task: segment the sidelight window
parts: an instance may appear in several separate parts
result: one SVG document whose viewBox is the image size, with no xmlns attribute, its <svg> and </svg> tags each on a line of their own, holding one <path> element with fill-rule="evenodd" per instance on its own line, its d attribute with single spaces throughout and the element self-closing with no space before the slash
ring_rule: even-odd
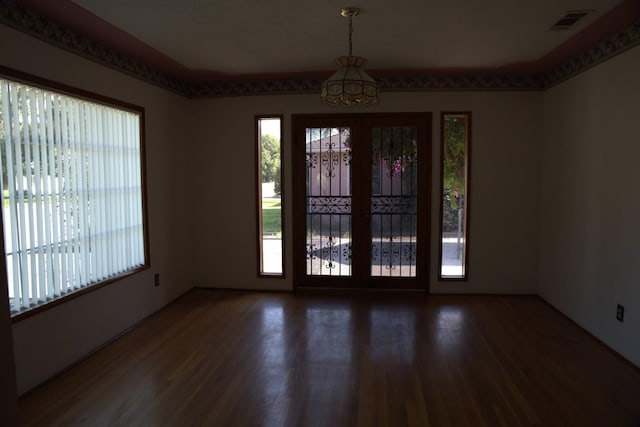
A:
<svg viewBox="0 0 640 427">
<path fill-rule="evenodd" d="M 258 237 L 258 275 L 263 276 L 283 276 L 283 241 L 282 214 L 283 200 L 282 175 L 282 146 L 281 142 L 282 128 L 282 116 L 265 116 L 256 118 L 257 138 L 257 175 Z"/>
<path fill-rule="evenodd" d="M 469 159 L 471 123 L 471 113 L 463 113 L 442 113 L 441 118 L 441 227 L 440 260 L 439 279 L 467 279 L 469 189 Z"/>
</svg>

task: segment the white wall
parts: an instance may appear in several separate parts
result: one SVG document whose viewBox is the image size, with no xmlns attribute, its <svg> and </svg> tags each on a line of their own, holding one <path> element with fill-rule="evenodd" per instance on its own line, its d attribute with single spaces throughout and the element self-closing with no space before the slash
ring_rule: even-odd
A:
<svg viewBox="0 0 640 427">
<path fill-rule="evenodd" d="M 186 155 L 191 143 L 190 134 L 185 131 L 187 101 L 181 97 L 51 46 L 0 24 L 0 60 L 2 65 L 145 107 L 146 111 L 146 145 L 147 187 L 151 268 L 120 281 L 13 324 L 13 329 L 18 390 L 22 394 L 94 350 L 188 290 L 192 286 L 186 280 L 188 236 L 183 225 L 190 209 L 191 200 L 184 196 L 185 183 L 184 172 L 188 167 Z M 161 285 L 154 288 L 154 273 L 160 273 Z"/>
<path fill-rule="evenodd" d="M 432 166 L 431 277 L 431 292 L 500 293 L 535 293 L 537 275 L 539 140 L 540 105 L 542 94 L 535 92 L 424 92 L 420 93 L 384 93 L 380 106 L 360 110 L 366 112 L 433 112 Z M 291 114 L 318 113 L 346 113 L 355 111 L 329 107 L 320 103 L 318 94 L 224 98 L 192 101 L 191 116 L 194 135 L 193 185 L 198 187 L 197 206 L 191 219 L 193 242 L 192 282 L 200 286 L 261 289 L 292 289 L 292 273 Z M 472 111 L 472 173 L 471 180 L 469 282 L 437 283 L 438 246 L 435 237 L 438 233 L 440 111 Z M 284 114 L 285 219 L 287 279 L 258 279 L 256 274 L 255 193 L 255 145 L 254 122 L 256 114 Z"/>
<path fill-rule="evenodd" d="M 640 48 L 636 47 L 545 92 L 541 166 L 541 209 L 539 294 L 582 326 L 640 367 L 640 289 L 637 270 L 640 251 L 640 200 L 637 189 L 640 179 L 640 139 L 638 135 L 640 80 Z M 616 304 L 625 305 L 625 323 L 615 321 Z"/>
<path fill-rule="evenodd" d="M 13 344 L 10 313 L 8 305 L 5 305 L 5 309 L 0 314 L 0 352 L 0 425 L 10 427 L 18 424 L 17 417 L 17 391 L 15 369 Z M 0 301 L 8 300 L 8 295 L 6 279 L 4 275 L 0 273 Z M 0 271 L 5 271 L 5 258 L 3 255 L 0 259 Z M 4 248 L 0 241 L 0 247 Z"/>
</svg>

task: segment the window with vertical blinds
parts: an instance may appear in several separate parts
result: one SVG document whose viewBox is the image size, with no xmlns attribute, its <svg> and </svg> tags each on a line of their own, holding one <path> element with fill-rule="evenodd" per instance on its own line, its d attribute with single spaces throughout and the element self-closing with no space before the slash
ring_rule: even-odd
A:
<svg viewBox="0 0 640 427">
<path fill-rule="evenodd" d="M 0 165 L 2 176 L 3 209 L 2 213 L 7 282 L 11 312 L 15 315 L 94 285 L 122 276 L 146 265 L 141 144 L 141 126 L 143 110 L 131 111 L 0 78 Z"/>
</svg>

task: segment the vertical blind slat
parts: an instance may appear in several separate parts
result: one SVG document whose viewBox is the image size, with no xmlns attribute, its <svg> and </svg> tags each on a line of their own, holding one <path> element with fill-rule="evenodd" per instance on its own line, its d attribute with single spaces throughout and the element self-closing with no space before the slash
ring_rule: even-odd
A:
<svg viewBox="0 0 640 427">
<path fill-rule="evenodd" d="M 27 96 L 25 91 L 19 91 L 18 99 L 22 107 L 20 120 L 24 126 L 15 126 L 18 130 L 22 127 L 22 134 L 16 146 L 16 157 L 18 169 L 18 175 L 16 178 L 18 181 L 18 205 L 21 217 L 20 226 L 20 234 L 22 246 L 26 253 L 21 267 L 22 271 L 22 285 L 23 305 L 27 307 L 29 306 L 30 297 L 35 297 L 32 293 L 32 289 L 29 285 L 33 276 L 33 265 L 31 257 L 31 249 L 33 246 L 33 233 L 29 232 L 33 227 L 31 222 L 32 218 L 31 211 L 29 203 L 25 203 L 25 199 L 31 195 L 31 175 L 26 173 L 27 165 L 31 164 L 31 154 L 29 148 L 29 129 L 27 103 Z"/>
<path fill-rule="evenodd" d="M 30 116 L 29 125 L 29 136 L 25 141 L 25 151 L 29 154 L 25 167 L 26 176 L 28 177 L 28 191 L 29 195 L 28 202 L 30 217 L 31 253 L 30 257 L 32 276 L 32 297 L 35 301 L 39 301 L 41 297 L 40 291 L 42 278 L 41 275 L 42 271 L 39 260 L 41 252 L 39 228 L 41 224 L 40 212 L 40 206 L 37 195 L 37 174 L 38 176 L 37 166 L 39 163 L 37 156 L 38 128 L 37 130 L 38 112 L 35 103 L 35 94 L 33 89 L 27 92 L 27 108 Z"/>
<path fill-rule="evenodd" d="M 105 158 L 104 145 L 105 135 L 104 130 L 106 113 L 104 109 L 100 109 L 98 113 L 99 120 L 97 128 L 99 137 L 96 162 L 97 163 L 98 191 L 98 204 L 101 216 L 97 223 L 100 246 L 99 259 L 99 276 L 100 280 L 106 278 L 108 269 L 107 259 L 108 247 L 107 249 L 106 234 L 107 228 L 106 223 L 107 219 L 105 186 L 106 172 L 104 166 Z"/>
<path fill-rule="evenodd" d="M 6 162 L 6 169 L 3 164 L 2 170 L 7 169 L 8 184 L 9 208 L 16 207 L 16 192 L 14 176 L 14 171 L 12 142 L 16 140 L 14 127 L 18 108 L 10 108 L 10 99 L 16 99 L 14 94 L 7 82 L 2 82 L 2 111 L 6 113 L 3 119 L 5 134 L 5 156 L 3 157 Z M 8 283 L 13 278 L 13 286 L 9 288 L 10 295 L 13 294 L 14 298 L 12 309 L 17 311 L 20 306 L 20 301 L 21 289 L 19 257 L 14 254 L 19 250 L 18 227 L 18 216 L 5 210 L 4 220 L 5 240 L 9 235 L 11 240 L 5 243 L 5 249 L 7 253 L 11 253 L 11 263 L 7 262 L 7 266 L 11 266 L 12 272 L 11 276 L 8 276 Z M 11 230 L 7 234 L 7 225 Z M 14 100 L 11 107 L 15 104 Z"/>
<path fill-rule="evenodd" d="M 77 163 L 78 167 L 80 195 L 80 213 L 79 218 L 80 222 L 81 246 L 82 250 L 80 260 L 82 269 L 81 280 L 83 286 L 91 283 L 91 278 L 89 266 L 90 252 L 89 248 L 90 240 L 87 211 L 89 204 L 89 197 L 87 183 L 88 179 L 87 175 L 88 169 L 85 165 L 87 161 L 86 157 L 88 144 L 87 137 L 87 130 L 86 126 L 88 110 L 89 108 L 88 103 L 84 102 L 79 105 L 80 118 L 79 123 L 80 134 L 78 142 L 79 150 Z"/>
<path fill-rule="evenodd" d="M 98 220 L 99 214 L 96 204 L 96 194 L 95 190 L 96 186 L 95 168 L 95 151 L 96 131 L 96 108 L 89 108 L 88 121 L 88 133 L 89 137 L 87 142 L 88 148 L 88 156 L 87 160 L 88 166 L 89 177 L 88 186 L 90 193 L 91 191 L 89 210 L 90 219 L 92 224 Z M 90 259 L 88 260 L 90 267 L 90 281 L 95 283 L 98 279 L 96 276 L 96 256 L 95 227 L 92 227 L 89 241 L 90 247 Z"/>
<path fill-rule="evenodd" d="M 79 104 L 73 102 L 72 107 L 73 116 L 71 129 L 72 131 L 70 139 L 71 153 L 72 157 L 70 163 L 71 167 L 73 211 L 72 212 L 73 223 L 72 232 L 74 236 L 72 240 L 73 244 L 74 278 L 74 284 L 73 289 L 79 289 L 82 285 L 84 279 L 81 268 L 81 261 L 82 251 L 80 230 L 81 226 L 80 222 L 81 218 L 79 214 L 80 206 L 80 184 L 81 180 L 79 176 L 78 165 L 79 149 L 78 144 L 80 120 Z"/>
<path fill-rule="evenodd" d="M 55 100 L 54 96 L 47 95 L 46 99 L 48 103 L 47 114 L 47 151 L 48 179 L 48 191 L 49 203 L 48 201 L 50 219 L 49 222 L 51 230 L 51 272 L 50 277 L 51 281 L 49 285 L 48 292 L 54 297 L 60 294 L 56 286 L 59 282 L 60 260 L 60 249 L 57 243 L 59 241 L 57 215 L 58 183 L 55 168 L 55 151 L 54 149 L 56 141 L 54 118 Z"/>
<path fill-rule="evenodd" d="M 133 221 L 132 215 L 133 201 L 130 199 L 133 193 L 129 187 L 124 196 L 125 204 L 125 222 L 128 226 L 126 231 L 126 235 L 125 239 L 127 244 L 125 256 L 127 264 L 132 261 L 132 245 L 134 244 L 133 231 L 132 227 Z M 132 132 L 132 121 L 126 116 L 124 123 L 125 123 L 126 135 L 124 150 L 126 154 L 130 153 L 131 150 L 130 143 L 133 137 Z M 125 170 L 124 176 L 127 182 L 132 182 L 131 171 L 132 167 L 130 159 L 132 157 L 129 155 L 125 155 L 125 160 L 123 163 Z"/>
<path fill-rule="evenodd" d="M 62 245 L 64 250 L 63 263 L 63 274 L 61 286 L 61 291 L 63 294 L 67 292 L 72 281 L 73 273 L 72 264 L 72 249 L 70 243 L 71 237 L 71 228 L 70 219 L 68 214 L 71 204 L 71 194 L 70 187 L 71 183 L 68 156 L 69 158 L 69 130 L 67 126 L 68 120 L 68 101 L 64 98 L 60 98 L 60 111 L 61 147 L 62 149 L 59 158 L 60 170 L 63 177 L 64 175 L 64 182 L 62 194 L 60 222 L 63 234 Z"/>
<path fill-rule="evenodd" d="M 76 186 L 75 167 L 74 159 L 75 155 L 75 133 L 74 124 L 77 119 L 75 116 L 75 107 L 66 99 L 66 106 L 65 110 L 68 110 L 67 119 L 63 124 L 68 126 L 65 130 L 67 148 L 66 153 L 66 171 L 69 178 L 67 191 L 68 197 L 66 203 L 65 219 L 67 226 L 68 258 L 68 281 L 67 290 L 71 290 L 75 289 L 77 280 L 76 255 L 78 250 L 76 243 L 77 234 L 75 230 L 76 226 L 74 214 L 77 210 L 75 198 L 77 194 Z"/>
<path fill-rule="evenodd" d="M 118 211 L 117 215 L 119 223 L 118 224 L 118 239 L 119 271 L 125 271 L 125 264 L 124 257 L 126 250 L 125 234 L 124 233 L 125 227 L 123 213 L 124 215 L 124 207 L 122 202 L 124 202 L 123 182 L 124 178 L 122 163 L 123 158 L 124 128 L 122 120 L 117 120 L 117 130 L 118 134 L 117 143 L 116 165 L 117 175 L 117 197 L 121 202 L 118 206 Z"/>
<path fill-rule="evenodd" d="M 49 281 L 48 276 L 51 268 L 49 264 L 50 254 L 48 230 L 48 219 L 46 212 L 48 203 L 47 199 L 45 177 L 42 168 L 45 163 L 46 130 L 45 121 L 46 118 L 44 100 L 42 91 L 36 91 L 34 94 L 36 112 L 35 116 L 37 119 L 36 124 L 37 136 L 34 140 L 35 155 L 36 191 L 36 199 L 35 203 L 37 211 L 38 250 L 39 277 L 40 281 L 39 292 L 39 296 L 41 300 L 46 300 L 48 295 L 47 288 Z"/>
<path fill-rule="evenodd" d="M 108 212 L 107 221 L 107 229 L 111 230 L 115 230 L 115 201 L 113 197 L 113 193 L 110 192 L 106 194 L 108 198 L 107 205 Z M 114 174 L 112 161 L 113 155 L 113 151 L 112 146 L 108 143 L 112 140 L 109 138 L 105 138 L 105 143 L 107 151 L 106 162 L 106 169 L 109 182 L 114 179 Z M 117 272 L 117 269 L 114 260 L 115 255 L 111 249 L 111 240 L 113 237 L 111 236 L 108 242 L 109 250 L 107 250 L 108 262 L 108 270 L 112 272 Z M 107 111 L 107 126 L 104 131 L 112 130 L 114 125 L 112 118 L 112 114 Z"/>
</svg>

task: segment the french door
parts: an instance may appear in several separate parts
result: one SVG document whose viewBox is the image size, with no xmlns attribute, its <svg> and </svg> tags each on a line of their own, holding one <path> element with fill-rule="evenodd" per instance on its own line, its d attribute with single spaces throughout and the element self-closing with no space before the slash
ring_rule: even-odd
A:
<svg viewBox="0 0 640 427">
<path fill-rule="evenodd" d="M 426 289 L 428 285 L 428 243 L 430 172 L 430 114 L 418 114 L 317 116 L 313 115 L 293 115 L 294 137 L 293 163 L 294 179 L 294 280 L 296 288 L 319 287 L 405 289 Z"/>
</svg>

